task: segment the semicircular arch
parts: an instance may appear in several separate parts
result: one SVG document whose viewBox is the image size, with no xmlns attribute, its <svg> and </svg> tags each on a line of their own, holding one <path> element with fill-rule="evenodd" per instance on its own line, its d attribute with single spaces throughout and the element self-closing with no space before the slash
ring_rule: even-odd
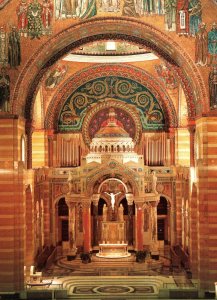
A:
<svg viewBox="0 0 217 300">
<path fill-rule="evenodd" d="M 123 166 L 122 168 L 118 170 L 118 174 L 115 174 L 115 171 L 108 166 L 107 168 L 105 167 L 101 168 L 96 174 L 91 176 L 92 177 L 87 178 L 88 181 L 86 191 L 87 189 L 88 195 L 92 195 L 94 192 L 94 188 L 97 183 L 98 182 L 103 178 L 117 179 L 124 178 L 124 181 L 128 181 L 132 187 L 133 188 L 133 192 L 135 196 L 139 195 L 139 188 L 137 178 L 133 171 L 126 167 L 124 167 L 125 171 L 123 170 Z"/>
<path fill-rule="evenodd" d="M 52 64 L 69 52 L 74 48 L 89 42 L 105 39 L 117 39 L 131 41 L 137 44 L 143 45 L 162 58 L 171 63 L 172 63 L 182 83 L 186 96 L 188 106 L 189 118 L 192 119 L 197 115 L 202 115 L 203 109 L 208 110 L 208 96 L 205 84 L 196 65 L 186 51 L 171 38 L 166 34 L 157 29 L 153 26 L 132 18 L 122 17 L 100 17 L 84 21 L 74 24 L 67 29 L 60 32 L 46 41 L 42 46 L 37 49 L 27 62 L 20 74 L 15 86 L 14 92 L 12 97 L 11 112 L 15 114 L 22 114 L 22 109 L 25 108 L 25 117 L 31 120 L 36 90 L 43 75 Z M 26 82 L 29 82 L 29 88 L 26 88 Z"/>
<path fill-rule="evenodd" d="M 61 110 L 65 103 L 72 93 L 76 94 L 76 90 L 80 87 L 84 85 L 88 85 L 91 80 L 103 78 L 109 78 L 115 76 L 116 78 L 120 76 L 132 81 L 135 85 L 137 84 L 146 88 L 151 92 L 153 96 L 159 104 L 158 104 L 162 109 L 164 114 L 165 122 L 167 127 L 177 127 L 178 123 L 176 111 L 173 103 L 170 97 L 163 87 L 161 83 L 152 76 L 145 71 L 137 67 L 132 66 L 111 64 L 107 64 L 106 66 L 102 65 L 96 65 L 92 67 L 88 67 L 76 73 L 73 77 L 68 79 L 55 95 L 49 105 L 45 119 L 45 128 L 49 129 L 53 128 L 57 130 L 57 124 L 56 120 L 59 119 L 59 115 Z M 139 109 L 143 108 L 138 97 L 133 100 L 133 97 L 129 102 L 130 105 L 133 105 Z M 108 95 L 106 93 L 105 97 Z"/>
</svg>

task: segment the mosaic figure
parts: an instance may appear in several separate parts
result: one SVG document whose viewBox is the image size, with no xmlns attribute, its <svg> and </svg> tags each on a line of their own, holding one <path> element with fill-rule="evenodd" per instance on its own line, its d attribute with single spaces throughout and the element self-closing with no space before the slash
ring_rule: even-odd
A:
<svg viewBox="0 0 217 300">
<path fill-rule="evenodd" d="M 213 67 L 209 75 L 209 87 L 210 103 L 210 108 L 213 109 L 217 109 L 217 67 L 215 67 L 217 66 Z"/>
<path fill-rule="evenodd" d="M 10 98 L 10 78 L 6 71 L 5 67 L 3 67 L 1 68 L 0 79 L 0 111 L 8 111 L 8 102 Z"/>
<path fill-rule="evenodd" d="M 79 18 L 83 19 L 90 18 L 96 15 L 97 14 L 96 1 L 97 0 L 83 0 L 82 2 L 81 0 L 81 5 L 79 7 L 79 14 L 78 12 Z"/>
<path fill-rule="evenodd" d="M 75 17 L 77 16 L 76 11 L 76 7 L 77 9 L 78 5 L 77 1 L 73 0 L 60 0 L 58 4 L 58 2 L 56 2 L 56 8 L 58 11 L 58 18 L 62 19 L 65 18 L 70 18 Z"/>
<path fill-rule="evenodd" d="M 56 3 L 56 18 L 58 19 L 71 18 L 83 18 L 81 19 L 89 18 L 96 15 L 97 11 L 96 4 L 96 0 L 57 0 Z"/>
<path fill-rule="evenodd" d="M 115 12 L 115 13 L 120 11 L 120 0 L 102 0 L 99 5 L 99 11 L 110 12 Z"/>
<path fill-rule="evenodd" d="M 14 26 L 13 25 L 11 32 L 9 33 L 8 44 L 8 62 L 11 68 L 15 68 L 20 65 L 21 61 L 21 56 L 20 39 L 19 32 L 18 32 L 16 27 Z"/>
<path fill-rule="evenodd" d="M 171 31 L 175 31 L 176 27 L 176 0 L 165 0 L 165 18 L 166 30 Z"/>
<path fill-rule="evenodd" d="M 156 14 L 160 15 L 164 14 L 164 8 L 165 2 L 164 4 L 165 0 L 155 0 L 155 10 Z"/>
<path fill-rule="evenodd" d="M 189 0 L 188 10 L 189 12 L 189 32 L 191 36 L 195 36 L 199 29 L 199 25 L 202 21 L 201 13 L 202 11 L 201 4 L 200 0 Z"/>
<path fill-rule="evenodd" d="M 210 65 L 217 64 L 217 24 L 215 23 L 213 23 L 211 31 L 209 31 L 208 36 L 208 50 L 210 58 Z"/>
<path fill-rule="evenodd" d="M 155 0 L 144 0 L 144 11 L 149 14 L 154 14 L 155 12 Z"/>
<path fill-rule="evenodd" d="M 124 0 L 124 3 L 122 13 L 123 16 L 135 17 L 139 17 L 140 15 L 137 13 L 134 0 Z"/>
<path fill-rule="evenodd" d="M 57 65 L 54 69 L 49 72 L 46 80 L 45 81 L 45 85 L 47 89 L 54 89 L 61 81 L 64 77 L 66 73 L 67 69 L 65 65 Z"/>
<path fill-rule="evenodd" d="M 7 45 L 8 41 L 7 33 L 5 31 L 4 27 L 0 27 L 0 64 L 6 65 L 8 61 Z"/>
<path fill-rule="evenodd" d="M 207 63 L 208 49 L 207 45 L 208 41 L 208 37 L 206 29 L 206 25 L 205 23 L 201 23 L 199 26 L 199 30 L 196 34 L 195 47 L 195 61 L 197 65 L 205 66 Z"/>
<path fill-rule="evenodd" d="M 40 37 L 42 34 L 42 7 L 40 3 L 36 0 L 32 0 L 34 1 L 29 5 L 27 14 L 28 22 L 28 34 L 31 38 L 32 39 L 36 38 L 40 39 Z"/>
<path fill-rule="evenodd" d="M 21 0 L 20 3 L 17 8 L 16 11 L 18 18 L 18 24 L 17 26 L 21 36 L 27 37 L 27 33 L 28 17 L 27 19 L 28 4 L 26 0 Z"/>
<path fill-rule="evenodd" d="M 155 68 L 157 73 L 160 78 L 164 83 L 167 89 L 173 89 L 177 87 L 177 82 L 172 69 L 167 66 L 163 64 L 159 65 L 156 65 Z"/>
<path fill-rule="evenodd" d="M 189 33 L 189 14 L 188 10 L 189 0 L 177 0 L 177 6 L 176 23 L 176 31 L 178 35 L 188 35 Z"/>
<path fill-rule="evenodd" d="M 143 0 L 135 0 L 134 2 L 136 13 L 140 16 L 144 15 L 144 9 L 143 4 L 144 6 Z"/>
<path fill-rule="evenodd" d="M 52 0 L 43 0 L 42 7 L 42 16 L 43 32 L 44 36 L 46 34 L 51 34 L 51 22 L 53 14 L 53 5 L 51 1 Z"/>
</svg>

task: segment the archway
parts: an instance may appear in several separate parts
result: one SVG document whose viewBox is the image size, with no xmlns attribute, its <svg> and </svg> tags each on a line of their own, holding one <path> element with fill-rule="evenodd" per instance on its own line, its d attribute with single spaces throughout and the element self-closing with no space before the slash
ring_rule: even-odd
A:
<svg viewBox="0 0 217 300">
<path fill-rule="evenodd" d="M 128 194 L 129 189 L 125 183 L 121 179 L 117 178 L 108 178 L 103 180 L 97 188 L 98 202 L 92 203 L 91 209 L 92 223 L 92 240 L 93 250 L 101 249 L 99 255 L 101 255 L 102 249 L 107 248 L 110 244 L 114 245 L 110 247 L 117 247 L 114 252 L 113 254 L 118 257 L 119 254 L 125 256 L 129 255 L 126 251 L 126 247 L 133 245 L 133 227 L 135 212 L 135 204 L 130 203 L 130 209 L 126 198 L 126 194 Z M 120 248 L 124 253 L 119 253 Z M 105 247 L 102 246 L 106 243 Z M 107 253 L 106 255 L 111 255 Z"/>
<path fill-rule="evenodd" d="M 63 250 L 65 249 L 63 248 L 68 248 L 69 236 L 69 210 L 64 197 L 61 197 L 56 204 L 56 229 L 56 241 L 57 243 L 62 245 Z"/>
<path fill-rule="evenodd" d="M 183 85 L 187 98 L 189 119 L 193 119 L 196 115 L 201 115 L 204 105 L 204 110 L 208 111 L 208 96 L 201 76 L 197 68 L 187 53 L 175 42 L 168 36 L 154 27 L 143 22 L 124 17 L 114 18 L 94 18 L 74 25 L 52 37 L 33 54 L 22 71 L 16 85 L 12 101 L 12 111 L 14 114 L 21 113 L 21 108 L 25 106 L 25 117 L 30 120 L 32 119 L 32 113 L 35 95 L 38 84 L 49 66 L 50 66 L 60 58 L 74 48 L 85 43 L 97 40 L 108 39 L 116 39 L 132 41 L 137 44 L 144 45 L 159 56 L 173 65 Z M 29 89 L 26 89 L 26 81 L 29 81 Z M 40 66 L 35 68 L 37 62 L 40 62 Z M 192 93 L 192 90 L 197 91 L 197 94 Z M 201 98 L 203 102 L 203 105 L 199 102 Z"/>
</svg>

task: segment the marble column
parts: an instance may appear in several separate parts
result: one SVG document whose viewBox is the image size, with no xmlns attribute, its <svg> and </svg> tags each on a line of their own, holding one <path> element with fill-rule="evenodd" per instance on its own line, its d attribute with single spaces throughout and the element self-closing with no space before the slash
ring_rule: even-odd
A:
<svg viewBox="0 0 217 300">
<path fill-rule="evenodd" d="M 75 212 L 76 210 L 76 202 L 72 201 L 69 201 L 69 199 L 67 199 L 67 203 L 69 208 L 69 220 L 68 224 L 69 232 L 69 244 L 70 252 L 76 252 L 76 226 L 75 228 L 76 220 Z"/>
<path fill-rule="evenodd" d="M 83 202 L 82 202 L 83 220 L 83 250 L 85 253 L 89 253 L 91 250 L 91 230 L 90 207 L 90 203 L 89 201 L 85 201 Z"/>
<path fill-rule="evenodd" d="M 155 202 L 150 202 L 152 209 L 152 214 L 151 212 L 152 218 L 152 243 L 153 243 L 157 242 L 158 238 L 157 233 L 158 232 L 157 229 L 157 209 L 158 201 L 153 201 Z"/>
<path fill-rule="evenodd" d="M 93 206 L 93 225 L 92 232 L 93 242 L 93 246 L 95 246 L 99 244 L 98 235 L 98 208 L 99 196 L 101 195 L 97 194 L 93 194 L 92 198 Z"/>
<path fill-rule="evenodd" d="M 171 207 L 170 210 L 170 219 L 171 223 L 169 224 L 171 224 L 170 229 L 171 227 L 171 244 L 172 246 L 176 244 L 177 242 L 177 232 L 175 224 L 176 224 L 176 209 L 173 207 Z"/>
<path fill-rule="evenodd" d="M 153 255 L 159 255 L 159 251 L 158 238 L 157 233 L 158 235 L 157 224 L 157 209 L 158 201 L 152 201 L 150 202 L 151 206 L 151 239 L 151 243 L 150 248 L 152 256 Z"/>
<path fill-rule="evenodd" d="M 195 140 L 195 125 L 193 124 L 189 124 L 188 126 L 188 130 L 190 134 L 190 166 L 193 167 L 195 166 L 195 150 L 194 146 Z"/>
<path fill-rule="evenodd" d="M 136 247 L 135 247 L 137 251 L 143 250 L 143 202 L 136 202 L 136 227 Z"/>
<path fill-rule="evenodd" d="M 133 245 L 133 226 L 134 228 L 133 223 L 133 194 L 126 194 L 126 197 L 128 205 L 128 226 L 127 230 L 128 234 L 127 239 L 128 237 L 128 245 Z"/>
</svg>

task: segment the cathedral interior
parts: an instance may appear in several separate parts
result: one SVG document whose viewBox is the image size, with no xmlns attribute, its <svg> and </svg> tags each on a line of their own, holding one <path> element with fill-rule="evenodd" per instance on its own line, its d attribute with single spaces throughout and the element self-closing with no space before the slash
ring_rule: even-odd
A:
<svg viewBox="0 0 217 300">
<path fill-rule="evenodd" d="M 217 294 L 217 67 L 217 0 L 0 0 L 0 241 L 0 299 L 142 299 L 215 298 Z"/>
</svg>

